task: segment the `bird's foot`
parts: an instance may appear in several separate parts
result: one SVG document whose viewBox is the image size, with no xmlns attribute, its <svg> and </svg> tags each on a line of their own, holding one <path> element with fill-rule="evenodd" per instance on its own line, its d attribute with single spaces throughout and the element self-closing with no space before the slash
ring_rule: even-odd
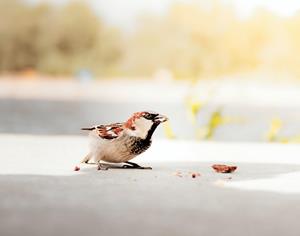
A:
<svg viewBox="0 0 300 236">
<path fill-rule="evenodd" d="M 129 169 L 147 169 L 151 170 L 153 168 L 151 167 L 144 167 L 132 162 L 124 162 L 128 164 L 123 165 L 122 168 Z"/>
<path fill-rule="evenodd" d="M 99 163 L 97 169 L 98 170 L 108 170 L 109 168 L 109 167 L 101 163 Z"/>
<path fill-rule="evenodd" d="M 152 168 L 153 167 L 149 167 L 137 166 L 139 167 L 128 165 L 123 165 L 122 168 L 127 169 L 147 169 L 151 170 Z"/>
</svg>

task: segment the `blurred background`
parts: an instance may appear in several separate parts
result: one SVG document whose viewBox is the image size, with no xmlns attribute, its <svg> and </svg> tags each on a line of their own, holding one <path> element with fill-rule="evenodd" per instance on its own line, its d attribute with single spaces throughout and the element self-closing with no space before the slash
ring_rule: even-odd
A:
<svg viewBox="0 0 300 236">
<path fill-rule="evenodd" d="M 81 135 L 80 128 L 91 125 L 125 121 L 133 112 L 141 110 L 153 110 L 169 116 L 170 120 L 157 134 L 160 138 L 176 139 L 230 141 L 279 142 L 285 143 L 300 142 L 300 10 L 300 2 L 295 0 L 285 1 L 205 0 L 163 0 L 132 0 L 128 1 L 116 0 L 107 1 L 97 0 L 73 1 L 69 0 L 0 0 L 0 133 L 56 135 Z"/>
</svg>

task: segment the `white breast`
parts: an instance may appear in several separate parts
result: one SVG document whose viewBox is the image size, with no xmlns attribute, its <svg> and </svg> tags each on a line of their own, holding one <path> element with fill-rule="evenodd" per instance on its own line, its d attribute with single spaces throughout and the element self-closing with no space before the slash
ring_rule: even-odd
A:
<svg viewBox="0 0 300 236">
<path fill-rule="evenodd" d="M 122 135 L 122 136 L 115 139 L 108 140 L 100 137 L 91 132 L 90 137 L 90 151 L 92 154 L 94 161 L 97 163 L 101 160 L 108 162 L 117 163 L 119 163 L 127 161 L 133 158 L 135 156 L 133 155 L 129 155 L 127 148 L 124 144 L 124 139 L 125 139 L 127 135 Z"/>
</svg>

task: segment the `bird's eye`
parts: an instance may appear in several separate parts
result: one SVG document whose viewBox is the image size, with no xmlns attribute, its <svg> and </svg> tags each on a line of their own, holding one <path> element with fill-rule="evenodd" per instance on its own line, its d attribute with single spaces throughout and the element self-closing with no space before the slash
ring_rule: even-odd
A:
<svg viewBox="0 0 300 236">
<path fill-rule="evenodd" d="M 149 113 L 145 113 L 144 116 L 144 118 L 149 120 L 153 120 L 158 114 Z"/>
<path fill-rule="evenodd" d="M 151 115 L 149 113 L 145 113 L 144 116 L 144 118 L 149 119 L 151 119 Z"/>
</svg>

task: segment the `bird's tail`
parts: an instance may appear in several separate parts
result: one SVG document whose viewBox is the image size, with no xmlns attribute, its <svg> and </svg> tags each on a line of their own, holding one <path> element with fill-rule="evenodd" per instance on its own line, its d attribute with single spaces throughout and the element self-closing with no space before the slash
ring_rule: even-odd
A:
<svg viewBox="0 0 300 236">
<path fill-rule="evenodd" d="M 95 129 L 95 127 L 91 127 L 89 128 L 81 128 L 81 130 L 84 130 L 91 131 Z"/>
</svg>

